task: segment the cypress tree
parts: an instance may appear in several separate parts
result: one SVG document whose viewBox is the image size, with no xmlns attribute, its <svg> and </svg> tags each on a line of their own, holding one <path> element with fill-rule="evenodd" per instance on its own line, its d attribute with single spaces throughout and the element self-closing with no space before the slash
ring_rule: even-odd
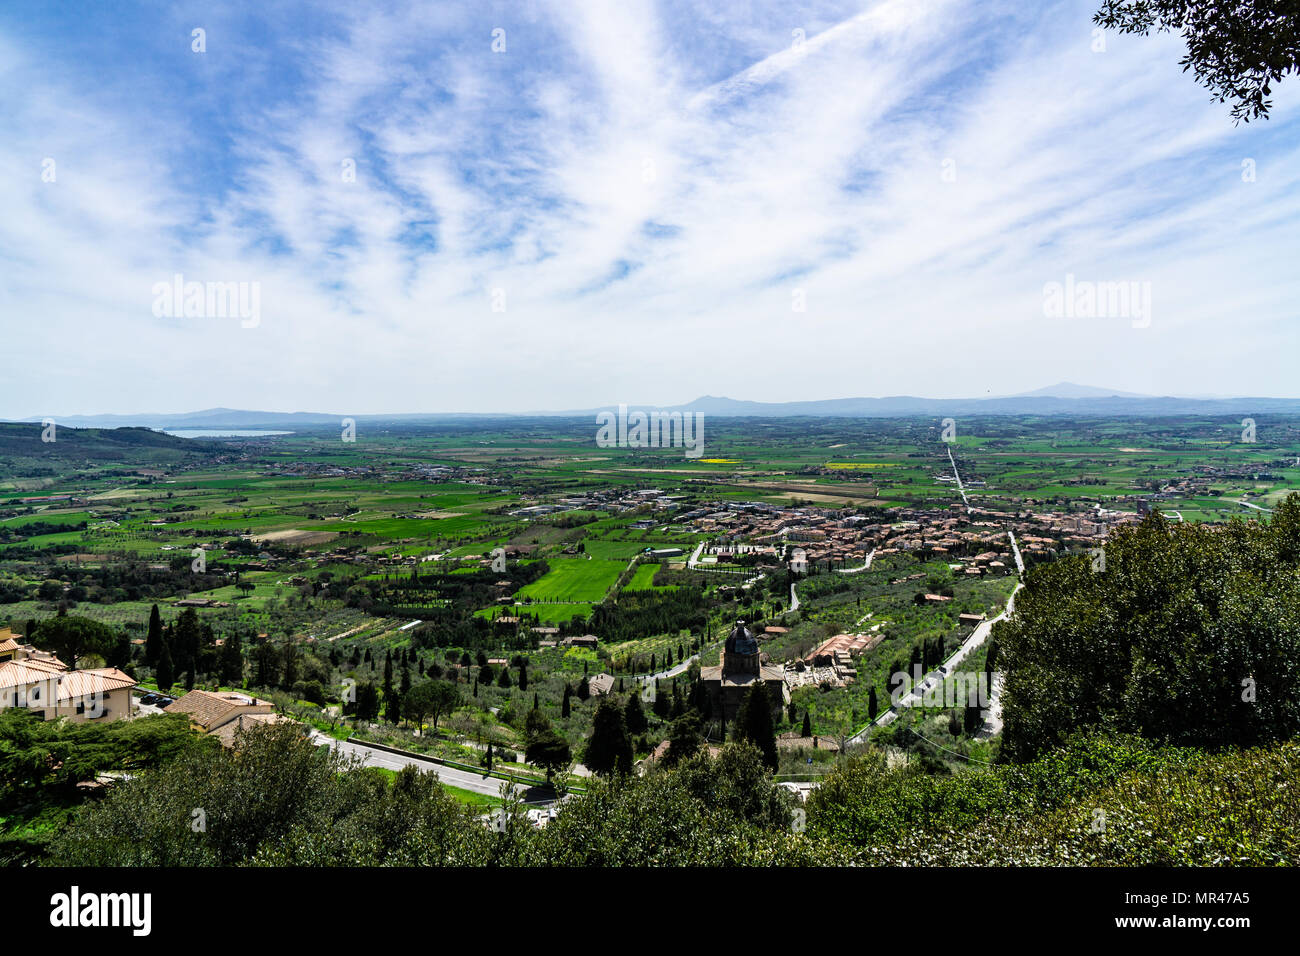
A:
<svg viewBox="0 0 1300 956">
<path fill-rule="evenodd" d="M 167 642 L 163 639 L 155 675 L 159 690 L 165 693 L 169 691 L 175 682 L 174 664 Z"/>
<path fill-rule="evenodd" d="M 151 667 L 156 667 L 161 652 L 162 642 L 162 624 L 158 604 L 153 604 L 150 614 L 145 649 L 145 663 Z"/>
<path fill-rule="evenodd" d="M 632 744 L 624 720 L 624 711 L 614 701 L 607 699 L 598 704 L 593 720 L 593 731 L 584 755 L 584 764 L 595 773 L 602 775 L 625 774 L 631 771 L 633 756 Z"/>
<path fill-rule="evenodd" d="M 735 734 L 738 739 L 746 740 L 754 744 L 762 754 L 764 762 L 774 772 L 779 765 L 771 708 L 771 698 L 765 684 L 760 681 L 755 681 L 744 698 L 736 720 Z"/>
<path fill-rule="evenodd" d="M 812 731 L 810 717 L 810 713 L 805 710 L 801 734 L 805 738 L 812 736 Z"/>
<path fill-rule="evenodd" d="M 624 709 L 626 727 L 630 734 L 644 734 L 648 728 L 648 722 L 643 709 L 639 693 L 635 690 L 627 699 Z"/>
</svg>

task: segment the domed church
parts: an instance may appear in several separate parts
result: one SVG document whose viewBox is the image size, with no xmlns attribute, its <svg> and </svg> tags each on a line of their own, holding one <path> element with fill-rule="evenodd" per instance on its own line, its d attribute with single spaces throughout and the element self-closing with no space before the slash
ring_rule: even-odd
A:
<svg viewBox="0 0 1300 956">
<path fill-rule="evenodd" d="M 789 701 L 789 694 L 784 678 L 783 665 L 762 664 L 758 641 L 742 620 L 738 620 L 725 642 L 720 665 L 701 668 L 701 677 L 714 714 L 722 714 L 727 722 L 733 721 L 745 696 L 755 681 L 763 681 L 771 698 L 774 715 L 779 720 L 780 711 Z"/>
</svg>

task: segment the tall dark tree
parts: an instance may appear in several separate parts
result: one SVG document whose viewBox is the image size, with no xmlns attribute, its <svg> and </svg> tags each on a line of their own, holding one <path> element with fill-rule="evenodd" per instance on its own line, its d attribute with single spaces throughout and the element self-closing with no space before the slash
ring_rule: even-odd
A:
<svg viewBox="0 0 1300 956">
<path fill-rule="evenodd" d="M 220 678 L 222 683 L 233 686 L 239 686 L 243 684 L 243 667 L 242 638 L 238 631 L 227 635 L 224 641 L 219 658 Z"/>
<path fill-rule="evenodd" d="M 742 701 L 732 734 L 736 739 L 749 741 L 759 749 L 765 764 L 774 772 L 779 764 L 772 713 L 771 695 L 762 681 L 754 681 Z"/>
<path fill-rule="evenodd" d="M 256 663 L 255 684 L 261 687 L 273 687 L 278 681 L 280 658 L 279 652 L 269 640 L 258 645 L 254 653 L 254 658 Z"/>
<path fill-rule="evenodd" d="M 129 667 L 131 658 L 131 641 L 129 635 L 124 631 L 119 632 L 106 656 L 106 664 L 110 667 L 122 669 Z"/>
<path fill-rule="evenodd" d="M 177 619 L 172 631 L 171 648 L 174 662 L 178 672 L 183 671 L 192 674 L 197 670 L 201 641 L 201 630 L 197 613 L 194 608 L 186 608 Z M 188 681 L 188 686 L 192 686 L 192 676 Z"/>
<path fill-rule="evenodd" d="M 154 604 L 151 609 L 148 624 L 148 629 L 145 647 L 145 662 L 151 668 L 156 667 L 161 652 L 163 629 L 158 605 Z"/>
<path fill-rule="evenodd" d="M 367 682 L 359 685 L 357 689 L 357 697 L 355 705 L 355 717 L 359 720 L 367 722 L 375 720 L 379 714 L 380 702 L 378 690 L 373 682 Z"/>
<path fill-rule="evenodd" d="M 281 687 L 289 691 L 299 678 L 300 653 L 297 646 L 290 635 L 286 640 L 282 653 L 283 665 Z"/>
<path fill-rule="evenodd" d="M 655 683 L 655 697 L 652 703 L 652 712 L 661 719 L 668 719 L 671 711 L 671 699 L 669 695 L 661 690 L 657 680 Z"/>
<path fill-rule="evenodd" d="M 164 641 L 161 649 L 157 666 L 155 670 L 155 680 L 160 691 L 166 693 L 170 691 L 175 682 L 175 669 L 168 643 Z"/>
<path fill-rule="evenodd" d="M 693 712 L 688 712 L 672 722 L 669 737 L 669 746 L 662 759 L 666 766 L 672 766 L 695 755 L 704 745 L 699 717 Z"/>
<path fill-rule="evenodd" d="M 572 759 L 570 748 L 566 740 L 548 726 L 529 740 L 526 747 L 525 758 L 527 762 L 543 768 L 548 782 L 552 779 L 554 773 L 568 767 Z"/>
<path fill-rule="evenodd" d="M 643 710 L 639 692 L 635 689 L 628 697 L 624 709 L 625 723 L 629 734 L 637 735 L 645 733 L 648 728 L 648 721 Z"/>
<path fill-rule="evenodd" d="M 624 718 L 623 708 L 614 701 L 607 698 L 598 703 L 593 719 L 593 728 L 584 753 L 583 762 L 592 772 L 605 776 L 630 773 L 633 759 L 633 749 Z"/>
</svg>

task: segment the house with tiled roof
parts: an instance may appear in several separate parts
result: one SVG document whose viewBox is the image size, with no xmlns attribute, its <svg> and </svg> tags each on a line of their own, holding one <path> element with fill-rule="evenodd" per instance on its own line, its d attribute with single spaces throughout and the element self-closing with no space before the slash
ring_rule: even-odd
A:
<svg viewBox="0 0 1300 956">
<path fill-rule="evenodd" d="M 129 719 L 135 713 L 131 691 L 136 683 L 134 678 L 118 668 L 98 668 L 71 670 L 52 654 L 18 642 L 7 629 L 0 632 L 0 709 L 22 707 L 38 713 L 47 720 L 65 717 L 74 721 Z"/>
<path fill-rule="evenodd" d="M 292 719 L 283 715 L 272 713 L 241 713 L 236 714 L 234 718 L 222 724 L 210 732 L 210 736 L 216 737 L 226 747 L 234 747 L 236 740 L 236 736 L 243 731 L 278 723 L 295 723 Z"/>
<path fill-rule="evenodd" d="M 206 734 L 211 734 L 242 717 L 274 715 L 274 703 L 236 692 L 212 692 L 200 690 L 191 690 L 167 707 L 167 713 L 182 713 L 187 715 L 195 728 Z"/>
</svg>

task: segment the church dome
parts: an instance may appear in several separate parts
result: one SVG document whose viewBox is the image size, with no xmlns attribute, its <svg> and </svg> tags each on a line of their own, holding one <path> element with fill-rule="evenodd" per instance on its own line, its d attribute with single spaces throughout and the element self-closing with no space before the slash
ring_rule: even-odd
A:
<svg viewBox="0 0 1300 956">
<path fill-rule="evenodd" d="M 735 654 L 746 655 L 758 654 L 758 643 L 753 634 L 745 625 L 743 620 L 738 619 L 728 642 L 729 649 L 734 650 Z"/>
</svg>

